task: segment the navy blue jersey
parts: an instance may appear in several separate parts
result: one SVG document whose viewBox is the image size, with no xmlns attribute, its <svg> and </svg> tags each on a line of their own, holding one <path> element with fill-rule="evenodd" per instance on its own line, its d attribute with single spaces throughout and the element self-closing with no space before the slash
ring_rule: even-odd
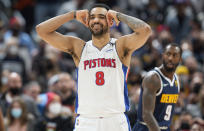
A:
<svg viewBox="0 0 204 131">
<path fill-rule="evenodd" d="M 154 112 L 153 114 L 159 125 L 161 130 L 166 131 L 171 130 L 169 129 L 171 122 L 174 111 L 175 104 L 177 103 L 179 91 L 179 82 L 178 78 L 176 74 L 174 74 L 172 82 L 169 78 L 168 78 L 163 75 L 159 68 L 155 68 L 153 71 L 159 76 L 161 83 L 161 87 L 157 94 L 156 95 L 155 107 Z M 134 128 L 138 131 L 148 131 L 148 129 L 142 118 L 142 100 L 143 88 L 141 88 L 139 104 L 138 109 L 138 117 L 137 122 Z"/>
</svg>

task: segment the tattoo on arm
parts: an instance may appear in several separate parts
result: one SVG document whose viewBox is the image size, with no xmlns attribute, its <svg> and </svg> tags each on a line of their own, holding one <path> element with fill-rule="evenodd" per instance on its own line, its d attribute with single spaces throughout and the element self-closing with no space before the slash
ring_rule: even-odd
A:
<svg viewBox="0 0 204 131">
<path fill-rule="evenodd" d="M 116 17 L 117 15 L 118 20 L 123 22 L 127 24 L 130 28 L 136 32 L 137 29 L 140 28 L 145 27 L 147 24 L 143 21 L 137 18 L 123 14 L 124 13 L 117 12 Z"/>
</svg>

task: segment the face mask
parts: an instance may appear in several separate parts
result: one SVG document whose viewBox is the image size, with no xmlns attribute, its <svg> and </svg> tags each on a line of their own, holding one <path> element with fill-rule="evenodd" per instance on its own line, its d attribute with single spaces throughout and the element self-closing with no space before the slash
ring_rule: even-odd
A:
<svg viewBox="0 0 204 131">
<path fill-rule="evenodd" d="M 184 51 L 183 51 L 182 55 L 182 59 L 185 60 L 189 57 L 194 55 L 192 53 L 190 50 L 186 50 Z"/>
<path fill-rule="evenodd" d="M 202 89 L 202 84 L 200 83 L 196 83 L 193 88 L 193 92 L 197 94 L 199 94 L 201 87 Z"/>
<path fill-rule="evenodd" d="M 18 36 L 20 32 L 20 29 L 16 28 L 14 28 L 12 29 L 13 35 L 14 36 Z"/>
<path fill-rule="evenodd" d="M 15 118 L 19 118 L 20 117 L 22 113 L 22 109 L 20 108 L 13 108 L 11 111 L 11 115 Z"/>
<path fill-rule="evenodd" d="M 51 103 L 49 106 L 49 112 L 55 115 L 58 115 L 61 111 L 61 104 L 59 103 Z"/>
<path fill-rule="evenodd" d="M 7 84 L 8 80 L 8 78 L 7 77 L 3 77 L 1 78 L 1 82 L 3 85 Z"/>
<path fill-rule="evenodd" d="M 18 47 L 16 46 L 11 46 L 8 50 L 8 52 L 12 55 L 17 55 L 18 53 Z"/>
<path fill-rule="evenodd" d="M 162 43 L 163 47 L 164 46 L 168 45 L 171 41 L 168 39 L 163 39 L 161 43 Z"/>
<path fill-rule="evenodd" d="M 22 92 L 21 91 L 18 87 L 13 87 L 11 88 L 10 86 L 10 90 L 8 91 L 10 91 L 12 95 L 18 95 Z"/>
<path fill-rule="evenodd" d="M 182 122 L 181 125 L 180 129 L 185 130 L 189 130 L 190 129 L 190 125 L 187 123 L 186 122 Z"/>
</svg>

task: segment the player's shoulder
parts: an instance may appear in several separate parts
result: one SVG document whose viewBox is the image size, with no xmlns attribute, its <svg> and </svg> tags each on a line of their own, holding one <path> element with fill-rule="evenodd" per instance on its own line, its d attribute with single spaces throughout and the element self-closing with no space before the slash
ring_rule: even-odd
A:
<svg viewBox="0 0 204 131">
<path fill-rule="evenodd" d="M 161 83 L 160 80 L 160 79 L 156 71 L 152 70 L 146 73 L 148 74 L 145 75 L 142 83 L 144 87 L 151 88 L 160 88 L 161 85 L 159 84 Z"/>
<path fill-rule="evenodd" d="M 155 80 L 159 79 L 158 74 L 155 70 L 150 70 L 152 71 L 147 72 L 144 77 L 144 79 L 151 79 Z"/>
</svg>

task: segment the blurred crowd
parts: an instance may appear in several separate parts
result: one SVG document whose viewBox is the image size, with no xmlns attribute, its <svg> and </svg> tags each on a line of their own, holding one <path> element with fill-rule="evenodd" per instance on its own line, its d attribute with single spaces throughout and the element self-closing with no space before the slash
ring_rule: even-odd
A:
<svg viewBox="0 0 204 131">
<path fill-rule="evenodd" d="M 169 43 L 175 43 L 181 46 L 183 51 L 182 56 L 182 62 L 176 70 L 180 80 L 181 86 L 181 90 L 178 102 L 175 111 L 172 127 L 173 131 L 204 131 L 204 0 L 0 0 L 0 97 L 0 105 L 4 118 L 4 123 L 7 131 L 69 131 L 73 130 L 76 115 L 74 112 L 74 108 L 76 92 L 76 77 L 75 66 L 71 56 L 56 49 L 49 45 L 44 41 L 40 39 L 35 30 L 35 26 L 46 19 L 74 10 L 87 9 L 92 4 L 100 2 L 109 5 L 112 9 L 141 19 L 151 25 L 153 32 L 151 36 L 143 47 L 133 53 L 129 70 L 129 74 L 127 79 L 129 94 L 129 100 L 131 104 L 131 109 L 127 114 L 130 120 L 132 127 L 137 117 L 137 106 L 142 79 L 146 72 L 161 64 L 162 63 L 161 54 L 165 46 Z M 91 33 L 87 28 L 75 20 L 61 26 L 58 31 L 64 34 L 78 37 L 86 41 L 91 40 Z M 117 38 L 132 32 L 130 28 L 124 23 L 120 23 L 120 25 L 111 27 L 111 37 Z"/>
</svg>

